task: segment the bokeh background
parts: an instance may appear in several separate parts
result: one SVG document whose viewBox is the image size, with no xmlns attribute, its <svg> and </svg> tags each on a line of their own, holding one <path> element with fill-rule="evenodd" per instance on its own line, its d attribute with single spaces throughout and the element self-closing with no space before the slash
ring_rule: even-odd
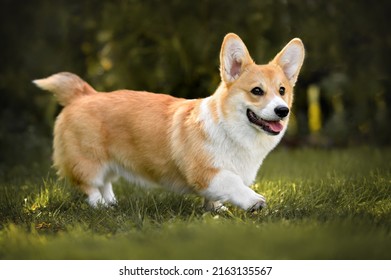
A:
<svg viewBox="0 0 391 280">
<path fill-rule="evenodd" d="M 223 36 L 229 32 L 237 33 L 245 42 L 252 56 L 258 64 L 267 63 L 292 37 L 300 37 L 306 46 L 306 59 L 297 84 L 293 118 L 283 144 L 295 147 L 307 145 L 329 148 L 357 145 L 386 145 L 390 144 L 391 64 L 390 1 L 305 0 L 301 1 L 285 0 L 206 0 L 192 1 L 170 0 L 75 1 L 69 0 L 42 0 L 28 1 L 0 0 L 0 169 L 1 175 L 15 174 L 20 166 L 41 166 L 50 163 L 52 126 L 56 116 L 61 109 L 51 95 L 36 89 L 30 81 L 62 71 L 70 71 L 76 73 L 100 90 L 107 91 L 122 88 L 168 93 L 178 97 L 197 98 L 210 95 L 219 84 L 219 52 Z"/>
</svg>

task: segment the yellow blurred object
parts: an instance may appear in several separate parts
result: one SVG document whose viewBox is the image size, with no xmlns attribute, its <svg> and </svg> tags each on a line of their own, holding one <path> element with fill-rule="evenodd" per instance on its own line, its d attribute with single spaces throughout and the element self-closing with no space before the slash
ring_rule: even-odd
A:
<svg viewBox="0 0 391 280">
<path fill-rule="evenodd" d="M 107 71 L 111 69 L 113 65 L 111 60 L 108 58 L 107 57 L 103 57 L 100 61 L 100 63 L 102 67 L 105 71 Z"/>
<path fill-rule="evenodd" d="M 320 90 L 318 86 L 314 85 L 310 85 L 307 92 L 308 104 L 308 123 L 309 129 L 311 134 L 315 134 L 321 130 L 322 126 L 322 120 L 320 103 L 319 98 L 320 100 Z"/>
</svg>

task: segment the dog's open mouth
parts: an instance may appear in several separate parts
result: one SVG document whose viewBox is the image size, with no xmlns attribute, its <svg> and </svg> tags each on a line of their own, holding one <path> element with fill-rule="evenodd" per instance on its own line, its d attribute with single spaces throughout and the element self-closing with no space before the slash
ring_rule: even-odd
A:
<svg viewBox="0 0 391 280">
<path fill-rule="evenodd" d="M 280 121 L 268 121 L 261 118 L 257 115 L 251 110 L 247 108 L 247 116 L 250 122 L 254 124 L 262 129 L 268 133 L 272 135 L 277 135 L 282 131 L 283 127 L 283 126 Z"/>
</svg>

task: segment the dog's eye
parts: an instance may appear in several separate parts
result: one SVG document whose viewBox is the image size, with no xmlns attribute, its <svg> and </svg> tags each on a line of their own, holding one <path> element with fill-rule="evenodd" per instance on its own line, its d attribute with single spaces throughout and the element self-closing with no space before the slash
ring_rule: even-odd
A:
<svg viewBox="0 0 391 280">
<path fill-rule="evenodd" d="M 285 93 L 285 87 L 280 87 L 279 90 L 280 95 L 284 95 Z"/>
<path fill-rule="evenodd" d="M 262 94 L 263 96 L 264 92 L 260 87 L 256 87 L 252 89 L 251 92 L 252 94 L 261 96 Z"/>
</svg>

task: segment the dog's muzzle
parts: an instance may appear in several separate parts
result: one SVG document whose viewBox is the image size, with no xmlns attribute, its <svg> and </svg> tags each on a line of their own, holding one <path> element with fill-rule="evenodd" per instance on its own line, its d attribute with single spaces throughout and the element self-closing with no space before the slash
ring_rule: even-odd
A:
<svg viewBox="0 0 391 280">
<path fill-rule="evenodd" d="M 247 116 L 249 121 L 269 134 L 274 135 L 278 135 L 283 129 L 283 125 L 282 125 L 280 120 L 274 121 L 276 120 L 268 121 L 270 120 L 265 120 L 260 117 L 251 110 L 247 108 Z M 287 116 L 290 110 L 286 107 L 287 110 L 281 108 L 277 110 L 277 108 L 285 106 L 277 106 L 275 110 L 276 114 L 281 118 L 282 115 Z M 279 113 L 280 115 L 277 114 L 276 110 L 280 112 Z"/>
</svg>

